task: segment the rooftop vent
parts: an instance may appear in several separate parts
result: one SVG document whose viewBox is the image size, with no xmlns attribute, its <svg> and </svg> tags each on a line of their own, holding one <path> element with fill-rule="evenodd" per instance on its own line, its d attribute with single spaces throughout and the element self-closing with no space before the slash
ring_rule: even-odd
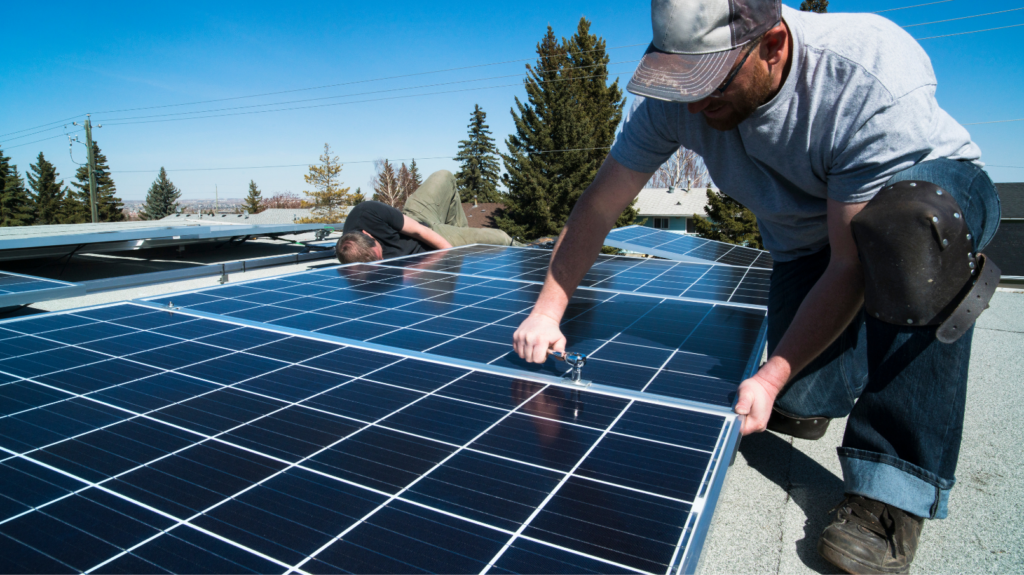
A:
<svg viewBox="0 0 1024 575">
<path fill-rule="evenodd" d="M 675 192 L 675 186 L 671 186 L 667 189 L 667 193 L 669 193 L 670 194 Z"/>
</svg>

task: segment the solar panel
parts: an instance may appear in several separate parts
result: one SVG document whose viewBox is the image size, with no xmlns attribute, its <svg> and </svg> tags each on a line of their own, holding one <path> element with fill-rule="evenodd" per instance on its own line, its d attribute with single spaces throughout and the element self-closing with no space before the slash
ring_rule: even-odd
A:
<svg viewBox="0 0 1024 575">
<path fill-rule="evenodd" d="M 85 294 L 85 288 L 78 284 L 41 278 L 9 272 L 0 272 L 0 308 L 15 306 L 37 302 L 69 297 L 73 297 Z"/>
<path fill-rule="evenodd" d="M 770 270 L 703 263 L 682 262 L 601 255 L 581 282 L 580 286 L 598 290 L 606 290 L 676 297 L 713 302 L 727 302 L 742 305 L 766 307 Z M 482 277 L 544 283 L 551 252 L 536 249 L 474 245 L 407 257 L 381 261 L 379 265 L 437 271 Z"/>
<path fill-rule="evenodd" d="M 629 251 L 644 253 L 678 261 L 707 261 L 732 266 L 771 269 L 773 265 L 773 260 L 767 251 L 699 238 L 641 226 L 631 226 L 612 230 L 604 240 L 606 245 Z"/>
<path fill-rule="evenodd" d="M 573 388 L 541 373 L 512 377 L 483 365 L 476 369 L 446 362 L 444 358 L 345 344 L 340 338 L 186 311 L 154 310 L 155 304 L 124 303 L 1 322 L 0 334 L 0 570 L 23 572 L 416 572 L 693 572 L 736 439 L 738 421 L 726 410 L 686 408 L 661 397 Z M 301 298 L 320 282 L 283 280 L 274 290 L 236 287 L 237 297 L 291 295 Z M 215 295 L 195 294 L 191 298 L 211 303 L 232 301 Z M 358 286 L 393 286 L 364 277 Z M 479 282 L 466 284 L 477 292 L 495 287 Z"/>
<path fill-rule="evenodd" d="M 522 371 L 560 376 L 566 367 L 552 360 L 539 366 L 523 362 L 511 349 L 512 334 L 532 307 L 541 287 L 536 283 L 485 278 L 380 265 L 359 264 L 152 298 L 155 303 L 274 325 Z M 592 289 L 579 289 L 570 304 L 561 326 L 572 351 L 589 355 L 584 376 L 594 383 L 725 407 L 733 404 L 735 391 L 763 343 L 764 309 L 743 307 Z"/>
</svg>

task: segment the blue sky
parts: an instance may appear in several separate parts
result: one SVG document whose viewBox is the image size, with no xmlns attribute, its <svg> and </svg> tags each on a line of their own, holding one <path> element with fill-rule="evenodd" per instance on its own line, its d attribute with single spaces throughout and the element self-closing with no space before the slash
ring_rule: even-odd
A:
<svg viewBox="0 0 1024 575">
<path fill-rule="evenodd" d="M 0 75 L 0 135 L 59 121 L 93 113 L 95 138 L 108 158 L 121 199 L 141 199 L 162 165 L 187 199 L 212 198 L 216 185 L 221 197 L 243 197 L 250 178 L 268 195 L 282 191 L 303 192 L 305 167 L 192 171 L 201 168 L 250 167 L 315 163 L 326 141 L 345 164 L 341 177 L 347 186 L 368 188 L 374 158 L 415 159 L 425 174 L 441 168 L 457 170 L 454 156 L 475 103 L 481 105 L 500 147 L 513 128 L 510 112 L 516 95 L 522 97 L 521 76 L 548 24 L 560 36 L 571 36 L 582 15 L 592 21 L 592 31 L 607 40 L 613 73 L 624 86 L 651 36 L 649 3 L 620 1 L 410 2 L 400 0 L 380 4 L 364 2 L 285 3 L 251 2 L 100 3 L 20 2 L 5 5 L 5 37 Z M 1024 26 L 922 41 L 938 76 L 938 103 L 962 124 L 1024 118 L 1024 58 L 1020 49 Z M 996 182 L 1024 181 L 1024 170 L 994 166 L 1024 166 L 1024 122 L 968 125 Z M 60 123 L 55 128 L 32 130 L 0 138 L 3 149 L 23 173 L 41 150 L 68 182 L 75 170 Z M 1021 0 L 949 0 L 883 14 L 902 26 L 1023 8 Z M 987 16 L 907 28 L 918 39 L 1024 23 L 1024 9 Z M 139 117 L 314 99 L 328 98 L 276 107 L 329 105 L 297 110 L 172 121 L 175 116 Z M 935 1 L 831 0 L 830 11 L 875 11 Z M 260 111 L 258 107 L 215 112 L 208 115 Z M 84 146 L 75 146 L 74 161 L 84 162 Z M 187 103 L 228 98 L 236 99 L 183 106 Z M 243 96 L 290 91 L 251 99 Z"/>
</svg>

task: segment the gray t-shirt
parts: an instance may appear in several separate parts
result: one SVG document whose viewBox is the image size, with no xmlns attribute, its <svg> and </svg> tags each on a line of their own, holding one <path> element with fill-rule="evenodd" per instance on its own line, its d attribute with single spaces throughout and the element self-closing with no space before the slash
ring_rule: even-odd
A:
<svg viewBox="0 0 1024 575">
<path fill-rule="evenodd" d="M 816 14 L 783 7 L 783 17 L 793 36 L 791 71 L 778 94 L 732 131 L 720 132 L 708 127 L 702 114 L 690 114 L 684 104 L 637 98 L 610 153 L 628 169 L 652 173 L 682 145 L 702 155 L 711 177 L 720 189 L 756 213 L 764 243 L 776 260 L 787 261 L 819 251 L 827 244 L 826 199 L 851 203 L 869 201 L 892 175 L 922 161 L 940 158 L 979 161 L 980 149 L 971 141 L 969 133 L 938 106 L 935 97 L 936 81 L 929 57 L 909 34 L 884 17 L 865 14 Z"/>
</svg>

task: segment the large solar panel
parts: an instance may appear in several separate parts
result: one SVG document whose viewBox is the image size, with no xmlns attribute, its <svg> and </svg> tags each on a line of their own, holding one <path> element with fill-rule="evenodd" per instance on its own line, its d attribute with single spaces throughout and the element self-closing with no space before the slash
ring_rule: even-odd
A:
<svg viewBox="0 0 1024 575">
<path fill-rule="evenodd" d="M 443 358 L 349 345 L 337 337 L 178 310 L 154 310 L 155 305 L 127 303 L 1 322 L 0 336 L 0 572 L 522 572 L 693 572 L 737 434 L 736 418 L 725 409 L 689 409 L 657 396 L 575 389 L 538 373 L 514 378 L 480 364 L 478 369 L 446 363 Z M 322 271 L 266 290 L 236 288 L 235 299 L 205 294 L 190 295 L 195 305 L 294 295 L 353 292 L 317 283 L 362 282 L 351 287 L 399 285 L 367 276 L 378 272 L 361 268 L 362 280 Z M 482 297 L 499 288 L 490 282 L 462 283 L 469 289 L 451 295 Z M 401 289 L 424 290 L 433 280 Z M 407 297 L 389 290 L 374 297 Z M 436 303 L 494 311 L 472 304 Z"/>
<path fill-rule="evenodd" d="M 381 265 L 359 264 L 152 298 L 155 303 L 361 341 L 520 371 L 561 375 L 566 366 L 553 360 L 540 366 L 524 363 L 511 349 L 512 334 L 531 308 L 541 287 L 537 283 L 494 279 Z M 653 393 L 727 408 L 733 404 L 735 391 L 763 343 L 764 309 L 580 288 L 570 304 L 561 326 L 570 350 L 590 355 L 583 376 L 595 383 L 630 390 Z"/>
<path fill-rule="evenodd" d="M 713 302 L 726 302 L 741 305 L 766 307 L 770 270 L 753 267 L 742 268 L 734 266 L 601 255 L 579 285 L 596 290 L 606 290 L 675 297 Z M 543 283 L 551 254 L 550 250 L 474 245 L 382 261 L 379 265 L 437 271 L 482 277 Z"/>
<path fill-rule="evenodd" d="M 84 287 L 78 284 L 41 278 L 9 272 L 0 272 L 0 308 L 22 305 L 42 301 L 84 295 L 86 291 Z"/>
<path fill-rule="evenodd" d="M 678 261 L 705 261 L 732 266 L 771 269 L 773 265 L 773 260 L 767 251 L 699 238 L 641 226 L 631 226 L 612 230 L 604 240 L 606 245 L 629 251 L 644 253 Z"/>
</svg>

